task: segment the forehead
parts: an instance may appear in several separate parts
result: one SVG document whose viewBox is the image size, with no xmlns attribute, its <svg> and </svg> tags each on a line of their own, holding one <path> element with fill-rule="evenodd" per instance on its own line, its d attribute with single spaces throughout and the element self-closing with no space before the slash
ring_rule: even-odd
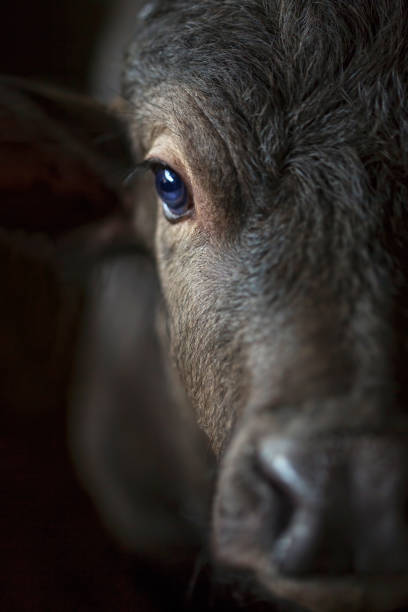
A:
<svg viewBox="0 0 408 612">
<path fill-rule="evenodd" d="M 157 10 L 150 13 L 148 19 L 139 22 L 134 41 L 129 50 L 124 78 L 124 94 L 133 104 L 134 119 L 146 134 L 145 141 L 149 141 L 164 126 L 182 139 L 190 154 L 194 152 L 206 160 L 217 157 L 217 162 L 239 168 L 243 159 L 256 158 L 258 149 L 254 121 L 271 94 L 267 73 L 271 57 L 269 29 L 262 26 L 265 15 L 260 9 L 261 2 L 218 2 L 203 0 L 199 3 L 178 1 L 157 3 Z M 253 166 L 260 167 L 257 160 Z"/>
<path fill-rule="evenodd" d="M 256 123 L 257 114 L 250 116 L 249 111 L 257 111 L 261 116 L 264 107 L 271 101 L 275 109 L 283 108 L 288 112 L 328 86 L 336 84 L 346 85 L 357 65 L 360 69 L 359 79 L 363 81 L 362 67 L 370 68 L 371 79 L 387 69 L 386 60 L 397 60 L 398 38 L 403 37 L 403 32 L 396 31 L 393 42 L 391 27 L 402 16 L 390 9 L 389 0 L 350 2 L 303 0 L 204 0 L 195 3 L 189 0 L 158 0 L 147 17 L 136 24 L 134 40 L 129 50 L 124 78 L 124 91 L 140 101 L 140 91 L 160 89 L 166 98 L 166 87 L 178 85 L 188 91 L 197 92 L 211 110 L 214 119 L 221 117 L 234 117 L 234 124 L 240 121 L 242 129 Z M 388 42 L 380 58 L 378 54 L 380 44 Z"/>
<path fill-rule="evenodd" d="M 128 53 L 123 83 L 124 95 L 132 102 L 134 121 L 145 135 L 146 142 L 163 129 L 171 131 L 180 141 L 195 168 L 203 174 L 203 180 L 225 192 L 232 177 L 236 177 L 242 190 L 249 184 L 252 195 L 256 185 L 271 188 L 289 174 L 308 188 L 315 182 L 344 183 L 348 176 L 356 182 L 357 160 L 367 158 L 382 147 L 385 159 L 399 154 L 395 149 L 386 153 L 389 107 L 393 103 L 394 120 L 402 115 L 401 103 L 392 100 L 394 79 L 404 86 L 406 37 L 398 26 L 403 17 L 385 0 L 363 0 L 359 3 L 330 0 L 320 4 L 310 0 L 201 0 L 161 1 L 137 26 L 134 40 Z M 354 161 L 354 171 L 350 172 L 349 167 Z M 378 91 L 383 96 L 379 105 Z"/>
</svg>

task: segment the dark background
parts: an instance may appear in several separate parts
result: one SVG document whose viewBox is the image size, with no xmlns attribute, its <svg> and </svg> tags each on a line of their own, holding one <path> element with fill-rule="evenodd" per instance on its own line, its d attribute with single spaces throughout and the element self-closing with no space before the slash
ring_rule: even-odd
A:
<svg viewBox="0 0 408 612">
<path fill-rule="evenodd" d="M 119 88 L 120 63 L 123 51 L 131 37 L 134 20 L 140 8 L 142 0 L 3 0 L 0 4 L 0 73 L 27 77 L 61 86 L 80 92 L 91 93 L 102 100 L 109 101 L 117 95 Z"/>
<path fill-rule="evenodd" d="M 41 325 L 32 325 L 22 316 L 22 334 L 47 338 L 48 312 L 40 301 L 42 272 L 48 279 L 47 264 L 29 267 L 24 243 L 14 242 L 0 229 L 0 261 L 3 265 L 2 276 L 0 331 L 1 354 L 0 359 L 0 447 L 0 610 L 6 612 L 109 612 L 114 610 L 150 612 L 156 608 L 151 603 L 151 592 L 144 594 L 144 584 L 149 582 L 135 562 L 133 556 L 118 548 L 106 532 L 91 501 L 78 480 L 67 445 L 67 421 L 65 395 L 60 401 L 54 402 L 47 377 L 38 380 L 39 397 L 31 395 L 26 402 L 17 402 L 18 392 L 26 393 L 28 374 L 16 367 L 7 378 L 10 398 L 4 388 L 5 373 L 10 365 L 5 342 L 9 325 L 4 312 L 8 312 L 13 325 L 20 312 L 31 308 L 43 320 Z M 117 95 L 121 53 L 130 37 L 138 4 L 138 0 L 0 0 L 0 74 L 13 75 L 60 86 L 77 92 L 92 93 L 103 99 L 110 99 Z M 7 270 L 11 257 L 22 262 L 16 273 Z M 61 303 L 51 291 L 50 304 L 56 307 Z M 4 167 L 4 151 L 0 151 L 0 168 Z M 75 339 L 76 332 L 67 327 L 67 334 Z M 8 205 L 5 196 L 1 193 L 1 206 Z M 27 254 L 32 258 L 33 249 L 29 242 Z M 49 361 L 44 348 L 44 369 Z"/>
</svg>

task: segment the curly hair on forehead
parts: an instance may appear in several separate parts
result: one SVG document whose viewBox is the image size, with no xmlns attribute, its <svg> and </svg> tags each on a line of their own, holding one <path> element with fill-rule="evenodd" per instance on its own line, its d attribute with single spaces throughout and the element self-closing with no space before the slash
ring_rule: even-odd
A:
<svg viewBox="0 0 408 612">
<path fill-rule="evenodd" d="M 134 41 L 128 52 L 124 74 L 124 92 L 131 93 L 142 83 L 146 85 L 160 84 L 170 81 L 181 82 L 214 98 L 219 96 L 252 124 L 265 113 L 264 108 L 271 101 L 286 112 L 296 109 L 303 103 L 331 85 L 344 88 L 349 96 L 358 83 L 360 89 L 374 85 L 379 78 L 388 78 L 400 73 L 406 77 L 406 54 L 408 46 L 407 22 L 402 3 L 389 0 L 379 0 L 374 3 L 370 0 L 328 0 L 324 2 L 313 0 L 245 0 L 235 1 L 201 0 L 197 2 L 175 0 L 171 2 L 160 2 L 136 28 Z"/>
<path fill-rule="evenodd" d="M 202 0 L 198 1 L 175 0 L 156 2 L 145 18 L 140 20 L 135 33 L 135 42 L 131 47 L 125 72 L 126 82 L 137 76 L 137 65 L 141 59 L 148 69 L 153 63 L 157 72 L 157 59 L 161 62 L 164 77 L 179 74 L 200 81 L 203 87 L 210 88 L 219 85 L 232 94 L 239 89 L 241 93 L 250 91 L 253 83 L 280 86 L 286 102 L 300 99 L 324 78 L 335 78 L 358 62 L 359 68 L 370 67 L 378 73 L 391 67 L 404 69 L 407 32 L 403 3 L 390 0 L 379 0 L 374 3 L 370 0 L 328 0 L 321 2 L 314 0 L 224 0 Z"/>
</svg>

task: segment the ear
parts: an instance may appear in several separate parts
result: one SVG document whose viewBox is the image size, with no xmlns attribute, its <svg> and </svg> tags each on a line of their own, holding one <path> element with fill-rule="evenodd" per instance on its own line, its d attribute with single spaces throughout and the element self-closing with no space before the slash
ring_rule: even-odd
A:
<svg viewBox="0 0 408 612">
<path fill-rule="evenodd" d="M 124 186 L 124 180 L 132 168 L 132 156 L 127 140 L 125 126 L 106 108 L 86 98 L 39 86 L 20 79 L 0 77 L 0 263 L 2 299 L 0 303 L 0 335 L 2 342 L 0 361 L 0 393 L 3 409 L 7 407 L 12 415 L 51 411 L 57 406 L 62 408 L 67 398 L 72 364 L 75 352 L 75 335 L 80 322 L 87 265 L 109 245 L 136 240 L 132 218 L 133 196 Z"/>
<path fill-rule="evenodd" d="M 87 98 L 64 93 L 19 79 L 1 77 L 0 84 L 0 226 L 8 231 L 19 230 L 28 233 L 40 233 L 56 241 L 63 239 L 80 228 L 93 226 L 109 219 L 113 225 L 129 228 L 130 210 L 129 195 L 124 188 L 124 180 L 132 169 L 132 156 L 127 140 L 125 126 L 106 108 Z"/>
</svg>

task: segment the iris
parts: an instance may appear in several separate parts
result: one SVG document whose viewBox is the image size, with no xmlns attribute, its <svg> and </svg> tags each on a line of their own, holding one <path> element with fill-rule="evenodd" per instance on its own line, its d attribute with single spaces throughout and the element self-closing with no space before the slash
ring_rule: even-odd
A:
<svg viewBox="0 0 408 612">
<path fill-rule="evenodd" d="M 174 220 L 183 216 L 189 210 L 188 194 L 187 187 L 179 175 L 169 167 L 157 169 L 155 182 L 158 195 L 162 201 L 164 212 L 167 218 Z"/>
</svg>

